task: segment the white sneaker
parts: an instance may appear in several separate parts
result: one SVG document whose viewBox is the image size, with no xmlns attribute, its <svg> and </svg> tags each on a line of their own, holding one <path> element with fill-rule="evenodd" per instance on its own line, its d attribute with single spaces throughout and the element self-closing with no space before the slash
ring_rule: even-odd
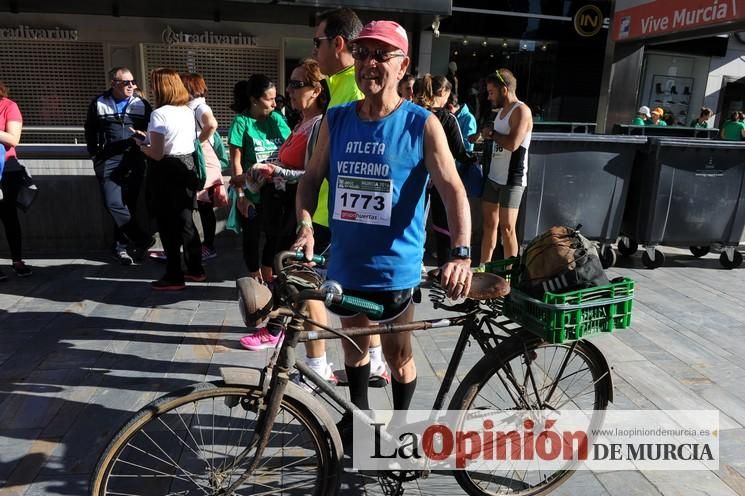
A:
<svg viewBox="0 0 745 496">
<path fill-rule="evenodd" d="M 118 260 L 121 265 L 128 266 L 133 264 L 133 260 L 127 251 L 126 246 L 121 244 L 117 243 L 114 252 L 114 257 Z"/>
<path fill-rule="evenodd" d="M 384 361 L 374 362 L 371 361 L 371 367 L 369 381 L 369 387 L 384 387 L 390 383 L 390 374 L 388 371 Z"/>
<path fill-rule="evenodd" d="M 291 378 L 292 381 L 310 394 L 316 394 L 318 388 L 313 382 L 307 382 L 301 373 L 296 373 Z M 335 386 L 339 381 L 334 373 L 333 364 L 331 363 L 327 363 L 325 373 L 320 375 L 325 378 L 328 383 Z"/>
</svg>

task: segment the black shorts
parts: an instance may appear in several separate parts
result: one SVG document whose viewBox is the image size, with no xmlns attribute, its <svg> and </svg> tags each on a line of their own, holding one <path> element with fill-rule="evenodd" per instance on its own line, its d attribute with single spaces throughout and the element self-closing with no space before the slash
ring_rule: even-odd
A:
<svg viewBox="0 0 745 496">
<path fill-rule="evenodd" d="M 393 320 L 399 316 L 408 308 L 412 301 L 412 296 L 414 292 L 414 288 L 390 291 L 371 291 L 345 290 L 342 292 L 347 296 L 353 296 L 361 298 L 383 305 L 384 309 L 383 314 L 377 319 L 369 319 L 375 322 L 384 322 Z M 359 315 L 359 312 L 352 311 L 333 305 L 328 309 L 337 315 L 341 318 L 350 318 Z"/>
</svg>

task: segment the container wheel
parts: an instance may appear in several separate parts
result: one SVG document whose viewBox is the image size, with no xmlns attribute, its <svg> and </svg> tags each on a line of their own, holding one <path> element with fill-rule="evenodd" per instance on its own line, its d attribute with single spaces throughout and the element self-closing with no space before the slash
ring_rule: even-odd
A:
<svg viewBox="0 0 745 496">
<path fill-rule="evenodd" d="M 608 245 L 603 245 L 605 246 L 601 246 L 599 256 L 600 254 L 600 260 L 603 268 L 607 269 L 614 266 L 617 260 L 616 254 L 612 247 Z"/>
<path fill-rule="evenodd" d="M 727 256 L 726 252 L 722 252 L 720 256 L 720 263 L 724 268 L 731 269 L 739 267 L 742 264 L 743 258 L 742 254 L 739 251 L 735 250 L 733 254 L 733 259 L 731 262 Z"/>
<path fill-rule="evenodd" d="M 708 246 L 690 246 L 689 248 L 693 256 L 698 258 L 707 255 L 710 251 L 710 247 Z"/>
<path fill-rule="evenodd" d="M 629 239 L 626 241 L 627 238 L 620 238 L 617 244 L 617 248 L 619 253 L 625 257 L 629 257 L 633 255 L 637 252 L 638 248 L 638 244 L 636 241 Z"/>
<path fill-rule="evenodd" d="M 646 251 L 642 255 L 642 262 L 644 266 L 650 269 L 655 269 L 663 266 L 665 262 L 665 257 L 663 253 L 655 248 L 654 253 L 654 260 L 652 260 Z"/>
</svg>

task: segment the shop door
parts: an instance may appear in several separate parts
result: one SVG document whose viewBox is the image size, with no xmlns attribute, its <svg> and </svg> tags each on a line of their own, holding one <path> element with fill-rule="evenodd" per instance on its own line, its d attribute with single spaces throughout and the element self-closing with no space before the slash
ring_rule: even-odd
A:
<svg viewBox="0 0 745 496">
<path fill-rule="evenodd" d="M 720 126 L 729 119 L 730 114 L 735 111 L 745 111 L 745 78 L 724 77 L 719 109 L 718 113 Z"/>
</svg>

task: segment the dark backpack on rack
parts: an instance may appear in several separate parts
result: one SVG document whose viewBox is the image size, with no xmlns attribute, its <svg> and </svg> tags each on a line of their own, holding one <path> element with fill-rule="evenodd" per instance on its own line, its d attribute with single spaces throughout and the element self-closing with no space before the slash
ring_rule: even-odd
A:
<svg viewBox="0 0 745 496">
<path fill-rule="evenodd" d="M 554 293 L 561 293 L 609 284 L 594 244 L 580 234 L 579 230 L 561 226 L 554 226 L 531 241 L 523 254 L 519 289 L 535 297 L 540 299 L 546 291 Z"/>
</svg>

